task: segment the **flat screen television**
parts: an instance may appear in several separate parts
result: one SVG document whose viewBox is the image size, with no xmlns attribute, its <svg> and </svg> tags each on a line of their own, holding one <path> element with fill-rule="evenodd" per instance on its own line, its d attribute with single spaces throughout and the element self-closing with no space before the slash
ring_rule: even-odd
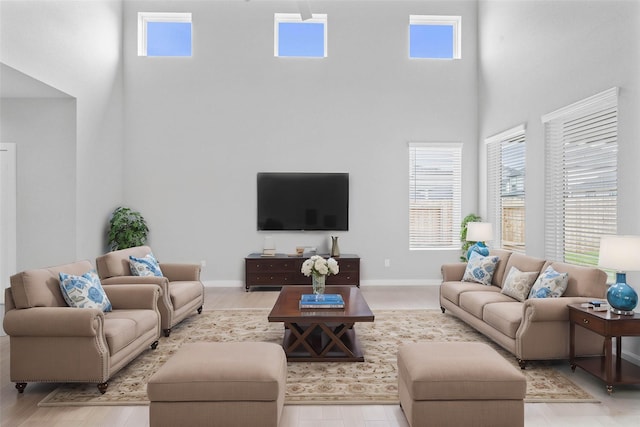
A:
<svg viewBox="0 0 640 427">
<path fill-rule="evenodd" d="M 258 230 L 270 231 L 275 230 L 311 230 L 344 231 L 348 230 L 349 217 L 349 173 L 257 173 L 257 224 Z"/>
</svg>

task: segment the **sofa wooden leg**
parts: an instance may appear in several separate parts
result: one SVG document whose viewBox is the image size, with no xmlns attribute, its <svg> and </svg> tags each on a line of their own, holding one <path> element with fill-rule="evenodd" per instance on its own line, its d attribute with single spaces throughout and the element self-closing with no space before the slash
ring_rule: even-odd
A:
<svg viewBox="0 0 640 427">
<path fill-rule="evenodd" d="M 164 329 L 163 332 L 165 337 L 169 337 L 171 332 L 171 328 L 167 328 L 169 329 Z"/>
<path fill-rule="evenodd" d="M 445 308 L 441 306 L 442 307 L 440 307 L 443 314 L 445 313 Z"/>
<path fill-rule="evenodd" d="M 517 358 L 517 361 L 521 369 L 521 370 L 525 370 L 527 362 L 521 359 Z"/>
<path fill-rule="evenodd" d="M 103 382 L 105 383 L 101 383 L 97 384 L 97 387 L 100 393 L 103 394 L 105 393 L 107 389 L 109 384 L 108 382 Z"/>
<path fill-rule="evenodd" d="M 17 389 L 19 393 L 23 393 L 27 385 L 27 383 L 20 382 L 15 384 L 15 388 Z"/>
<path fill-rule="evenodd" d="M 203 306 L 200 306 L 197 310 L 198 314 L 201 314 L 203 309 Z"/>
<path fill-rule="evenodd" d="M 155 350 L 157 347 L 159 343 L 159 341 L 155 340 L 157 341 L 155 341 L 151 344 L 151 348 Z"/>
</svg>

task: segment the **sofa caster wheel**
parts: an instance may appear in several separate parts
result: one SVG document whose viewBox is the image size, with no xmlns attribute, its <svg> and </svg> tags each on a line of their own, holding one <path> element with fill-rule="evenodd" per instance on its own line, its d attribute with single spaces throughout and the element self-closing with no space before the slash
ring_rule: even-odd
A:
<svg viewBox="0 0 640 427">
<path fill-rule="evenodd" d="M 197 313 L 200 314 L 202 313 L 203 307 L 204 306 L 200 306 L 197 310 Z"/>
<path fill-rule="evenodd" d="M 97 387 L 100 393 L 103 394 L 105 393 L 107 389 L 109 384 L 108 382 L 104 382 L 97 385 Z"/>
<path fill-rule="evenodd" d="M 27 383 L 24 383 L 20 382 L 22 383 L 17 383 L 16 382 L 15 387 L 18 391 L 18 392 L 22 394 L 24 391 L 27 385 Z"/>
<path fill-rule="evenodd" d="M 521 370 L 525 370 L 527 362 L 521 359 L 517 358 L 517 361 L 521 369 Z"/>
<path fill-rule="evenodd" d="M 171 332 L 171 328 L 167 328 L 169 329 L 165 329 L 164 328 L 163 333 L 165 337 L 169 337 Z"/>
<path fill-rule="evenodd" d="M 159 341 L 155 340 L 157 341 L 155 341 L 150 345 L 151 349 L 155 350 L 158 347 Z"/>
</svg>

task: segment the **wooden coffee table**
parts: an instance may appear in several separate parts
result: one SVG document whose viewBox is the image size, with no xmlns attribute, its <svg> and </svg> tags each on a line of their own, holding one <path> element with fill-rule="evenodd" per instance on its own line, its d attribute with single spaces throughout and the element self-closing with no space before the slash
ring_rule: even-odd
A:
<svg viewBox="0 0 640 427">
<path fill-rule="evenodd" d="M 341 294 L 345 303 L 345 309 L 299 309 L 299 302 L 302 294 L 312 294 L 312 286 L 287 286 L 282 288 L 279 296 L 273 308 L 268 317 L 268 322 L 283 322 L 285 329 L 283 343 L 283 347 L 289 361 L 347 361 L 351 362 L 364 361 L 364 355 L 356 336 L 354 326 L 355 322 L 374 322 L 374 315 L 362 295 L 359 288 L 352 286 L 333 286 L 327 287 L 329 293 Z"/>
</svg>

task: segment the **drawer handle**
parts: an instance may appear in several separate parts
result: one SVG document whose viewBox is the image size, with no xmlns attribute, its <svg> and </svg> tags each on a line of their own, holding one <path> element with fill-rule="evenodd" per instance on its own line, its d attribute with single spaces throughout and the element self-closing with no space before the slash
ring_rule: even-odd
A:
<svg viewBox="0 0 640 427">
<path fill-rule="evenodd" d="M 583 324 L 589 324 L 589 320 L 585 318 L 582 320 Z"/>
</svg>

